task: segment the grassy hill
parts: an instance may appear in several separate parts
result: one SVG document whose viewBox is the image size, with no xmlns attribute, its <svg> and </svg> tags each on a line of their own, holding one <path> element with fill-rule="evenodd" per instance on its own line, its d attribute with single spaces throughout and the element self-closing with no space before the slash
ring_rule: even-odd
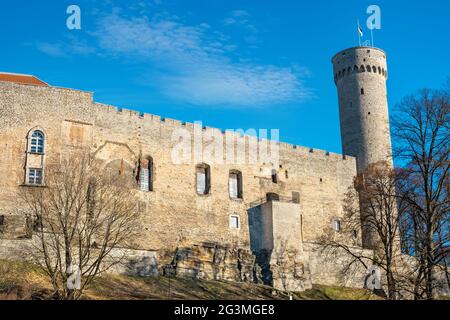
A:
<svg viewBox="0 0 450 320">
<path fill-rule="evenodd" d="M 151 299 L 185 299 L 242 300 L 259 300 L 288 299 L 289 297 L 284 293 L 267 286 L 244 283 L 234 283 L 218 281 L 208 281 L 161 277 L 135 277 L 119 275 L 106 275 L 97 279 L 93 285 L 85 294 L 84 299 L 99 299 L 103 300 L 116 299 L 132 300 Z M 44 299 L 51 294 L 51 286 L 43 271 L 34 265 L 24 262 L 0 260 L 0 300 L 33 299 Z M 366 290 L 315 285 L 312 289 L 305 292 L 295 294 L 294 299 L 303 300 L 380 300 L 381 298 Z"/>
</svg>

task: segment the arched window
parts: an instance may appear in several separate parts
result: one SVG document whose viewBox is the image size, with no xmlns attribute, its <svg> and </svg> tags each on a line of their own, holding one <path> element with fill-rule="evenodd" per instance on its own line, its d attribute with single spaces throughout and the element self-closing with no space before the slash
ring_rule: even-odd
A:
<svg viewBox="0 0 450 320">
<path fill-rule="evenodd" d="M 365 72 L 365 67 L 362 65 L 360 68 L 360 72 Z"/>
<path fill-rule="evenodd" d="M 378 73 L 381 74 L 381 67 L 378 67 Z"/>
<path fill-rule="evenodd" d="M 352 69 L 350 66 L 348 69 L 348 74 L 351 74 L 352 70 Z"/>
<path fill-rule="evenodd" d="M 372 70 L 370 65 L 367 65 L 367 69 L 366 67 L 367 71 L 367 72 L 371 72 Z"/>
<path fill-rule="evenodd" d="M 267 193 L 266 195 L 266 199 L 268 202 L 275 201 L 280 201 L 280 196 L 278 194 L 274 193 Z"/>
<path fill-rule="evenodd" d="M 242 184 L 242 173 L 239 171 L 235 170 L 231 170 L 229 176 L 229 194 L 231 199 L 242 199 L 243 197 Z"/>
<path fill-rule="evenodd" d="M 372 70 L 374 74 L 375 73 L 377 72 L 377 68 L 374 66 L 372 66 Z"/>
<path fill-rule="evenodd" d="M 210 166 L 206 164 L 200 164 L 196 166 L 196 189 L 198 194 L 201 195 L 206 195 L 210 193 L 211 180 L 210 175 Z"/>
<path fill-rule="evenodd" d="M 357 68 L 359 67 L 355 65 L 353 69 L 354 73 L 357 73 L 359 69 Z"/>
<path fill-rule="evenodd" d="M 139 171 L 139 180 L 140 190 L 144 192 L 148 192 L 153 191 L 153 175 L 154 171 L 153 166 L 153 160 L 150 156 L 144 160 L 140 162 Z"/>
<path fill-rule="evenodd" d="M 29 152 L 32 153 L 37 153 L 41 154 L 44 153 L 45 137 L 43 132 L 38 130 L 36 130 L 31 133 L 30 139 L 30 143 Z"/>
</svg>

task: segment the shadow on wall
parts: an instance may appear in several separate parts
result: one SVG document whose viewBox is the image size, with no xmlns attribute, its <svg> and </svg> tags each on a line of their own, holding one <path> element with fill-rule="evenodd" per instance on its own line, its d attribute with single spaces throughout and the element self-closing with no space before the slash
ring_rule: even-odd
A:
<svg viewBox="0 0 450 320">
<path fill-rule="evenodd" d="M 109 270 L 113 273 L 123 274 L 128 275 L 145 277 L 150 276 L 155 276 L 159 275 L 157 256 L 157 253 L 153 251 L 149 251 L 126 249 L 113 249 L 111 252 L 111 256 L 106 259 L 105 263 L 116 261 L 120 261 L 120 263 L 116 264 Z M 110 261 L 107 259 L 113 259 Z"/>
<path fill-rule="evenodd" d="M 139 276 L 143 277 L 148 276 L 158 276 L 158 265 L 155 257 L 150 257 L 142 257 L 135 259 L 128 260 L 125 266 L 125 274 Z"/>
</svg>

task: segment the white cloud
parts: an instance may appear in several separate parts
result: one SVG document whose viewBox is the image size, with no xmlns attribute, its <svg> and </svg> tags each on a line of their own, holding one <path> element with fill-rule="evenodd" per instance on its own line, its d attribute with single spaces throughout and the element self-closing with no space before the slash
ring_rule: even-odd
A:
<svg viewBox="0 0 450 320">
<path fill-rule="evenodd" d="M 233 61 L 232 51 L 236 50 L 236 46 L 227 42 L 225 37 L 218 32 L 214 32 L 208 24 L 202 24 L 195 26 L 186 25 L 175 18 L 126 18 L 114 14 L 101 19 L 97 30 L 95 34 L 102 50 L 118 56 L 122 56 L 149 63 L 149 66 L 157 65 L 165 70 L 165 76 L 159 77 L 158 82 L 159 89 L 167 95 L 175 99 L 198 105 L 255 106 L 262 106 L 293 101 L 299 101 L 309 96 L 309 90 L 304 87 L 299 75 L 294 68 L 283 68 L 275 66 Z M 242 17 L 248 14 L 243 11 L 233 12 L 234 17 Z"/>
<path fill-rule="evenodd" d="M 42 42 L 40 42 L 36 44 L 37 49 L 42 52 L 48 55 L 55 57 L 61 57 L 66 56 L 66 55 L 63 48 L 62 48 L 61 44 L 48 43 Z"/>
<path fill-rule="evenodd" d="M 95 49 L 87 44 L 85 41 L 82 41 L 77 38 L 73 37 L 68 37 L 68 41 L 61 41 L 53 43 L 45 42 L 39 42 L 35 44 L 38 50 L 48 55 L 55 57 L 67 57 L 74 54 L 77 55 L 88 55 L 94 53 Z"/>
</svg>

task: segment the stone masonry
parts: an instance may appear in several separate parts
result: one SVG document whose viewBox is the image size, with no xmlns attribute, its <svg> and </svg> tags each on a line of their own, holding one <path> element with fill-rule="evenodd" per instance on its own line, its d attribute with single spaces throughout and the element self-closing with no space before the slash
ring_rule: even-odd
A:
<svg viewBox="0 0 450 320">
<path fill-rule="evenodd" d="M 309 259 L 318 251 L 302 244 L 312 243 L 333 228 L 333 221 L 341 219 L 343 215 L 342 201 L 359 168 L 390 152 L 390 139 L 386 132 L 388 128 L 386 94 L 386 63 L 384 53 L 378 49 L 354 48 L 339 54 L 334 59 L 336 79 L 338 87 L 344 155 L 277 142 L 279 150 L 279 163 L 210 164 L 210 187 L 208 195 L 198 195 L 196 188 L 196 162 L 188 164 L 173 164 L 172 151 L 177 142 L 173 138 L 173 130 L 184 129 L 191 133 L 200 128 L 193 124 L 94 102 L 93 93 L 33 83 L 18 83 L 14 81 L 0 81 L 0 230 L 0 239 L 16 240 L 30 237 L 27 225 L 30 221 L 26 211 L 16 204 L 14 194 L 27 183 L 27 168 L 38 166 L 44 169 L 47 162 L 60 159 L 70 152 L 82 148 L 87 149 L 106 165 L 121 163 L 128 173 L 134 172 L 142 159 L 152 159 L 152 192 L 139 192 L 142 212 L 141 233 L 132 250 L 151 253 L 152 262 L 160 258 L 160 264 L 173 266 L 178 274 L 198 277 L 239 281 L 261 281 L 282 289 L 302 290 L 311 286 L 311 278 L 317 279 L 309 265 Z M 45 134 L 45 151 L 42 155 L 29 153 L 29 137 L 36 129 Z M 240 172 L 242 197 L 235 199 L 229 196 L 229 172 Z M 230 134 L 235 144 L 256 141 L 260 149 L 268 143 L 264 140 L 258 141 L 253 137 Z M 230 138 L 229 134 L 213 128 L 204 127 L 199 130 L 207 136 L 217 135 Z M 232 216 L 239 220 L 238 228 L 232 228 L 230 222 Z M 280 267 L 291 270 L 277 277 Z M 174 253 L 169 260 L 163 257 L 164 252 Z M 358 242 L 361 246 L 361 230 L 357 230 Z M 279 251 L 285 251 L 286 257 L 280 258 Z M 342 239 L 353 243 L 356 239 Z M 349 108 L 365 110 L 356 112 Z M 371 71 L 362 71 L 361 66 Z M 155 268 L 164 273 L 160 266 Z"/>
</svg>

